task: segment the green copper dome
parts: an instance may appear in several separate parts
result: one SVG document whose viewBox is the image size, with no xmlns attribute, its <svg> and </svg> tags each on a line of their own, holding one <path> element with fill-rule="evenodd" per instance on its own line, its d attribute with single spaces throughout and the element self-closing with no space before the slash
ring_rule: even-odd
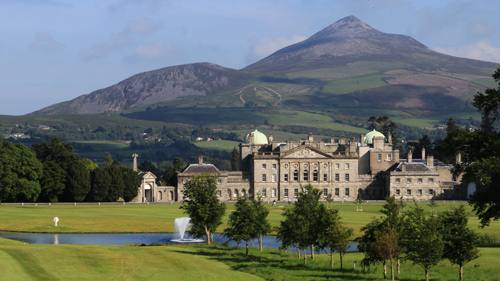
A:
<svg viewBox="0 0 500 281">
<path fill-rule="evenodd" d="M 364 143 L 367 144 L 373 144 L 373 138 L 376 137 L 382 137 L 384 138 L 384 142 L 386 141 L 386 137 L 381 133 L 373 129 L 374 130 L 370 132 L 365 135 L 365 138 Z"/>
<path fill-rule="evenodd" d="M 245 143 L 250 143 L 250 134 L 253 134 L 253 144 L 268 144 L 268 142 L 267 138 L 264 134 L 260 132 L 256 129 L 256 130 L 246 135 L 244 139 Z"/>
</svg>

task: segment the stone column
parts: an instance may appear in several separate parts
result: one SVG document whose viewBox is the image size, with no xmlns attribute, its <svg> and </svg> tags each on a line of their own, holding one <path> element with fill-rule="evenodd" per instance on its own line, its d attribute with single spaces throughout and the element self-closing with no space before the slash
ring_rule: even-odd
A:
<svg viewBox="0 0 500 281">
<path fill-rule="evenodd" d="M 138 154 L 135 153 L 132 155 L 133 159 L 133 171 L 137 172 L 138 171 L 137 164 L 137 160 Z"/>
</svg>

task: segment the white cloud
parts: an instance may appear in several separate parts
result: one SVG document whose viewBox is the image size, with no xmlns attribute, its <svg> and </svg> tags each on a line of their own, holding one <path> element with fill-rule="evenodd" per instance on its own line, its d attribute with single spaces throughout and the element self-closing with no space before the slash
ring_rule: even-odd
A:
<svg viewBox="0 0 500 281">
<path fill-rule="evenodd" d="M 60 47 L 62 45 L 57 41 L 49 34 L 45 32 L 39 32 L 36 36 L 35 41 L 29 46 L 30 50 L 35 51 L 49 51 L 54 50 Z"/>
<path fill-rule="evenodd" d="M 159 60 L 169 58 L 178 55 L 179 49 L 172 45 L 167 45 L 161 40 L 159 40 L 154 43 L 149 45 L 142 44 L 137 47 L 132 55 L 127 58 L 127 60 L 137 61 L 144 60 Z"/>
<path fill-rule="evenodd" d="M 468 58 L 480 60 L 494 62 L 500 62 L 500 48 L 493 45 L 491 39 L 482 39 L 471 44 L 464 46 L 455 48 L 451 47 L 449 48 L 435 47 L 434 49 L 435 51 L 455 56 Z"/>
<path fill-rule="evenodd" d="M 300 35 L 292 35 L 292 38 L 278 37 L 274 38 L 262 37 L 254 44 L 252 52 L 252 56 L 256 59 L 261 59 L 271 54 L 280 49 L 285 47 L 302 41 L 308 38 Z"/>
<path fill-rule="evenodd" d="M 111 53 L 115 50 L 125 47 L 131 43 L 131 39 L 127 36 L 121 33 L 112 33 L 110 37 L 106 41 L 94 45 L 88 50 L 83 53 L 83 57 L 86 59 L 92 59 L 105 56 Z"/>
<path fill-rule="evenodd" d="M 146 35 L 152 33 L 157 30 L 163 27 L 163 23 L 153 22 L 147 19 L 143 19 L 138 21 L 133 22 L 127 26 L 124 32 L 127 33 L 139 35 Z"/>
</svg>

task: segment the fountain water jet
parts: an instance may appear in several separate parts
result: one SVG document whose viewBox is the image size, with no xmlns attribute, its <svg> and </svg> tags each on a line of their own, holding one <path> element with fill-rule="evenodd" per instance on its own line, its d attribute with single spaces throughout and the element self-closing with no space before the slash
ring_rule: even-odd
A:
<svg viewBox="0 0 500 281">
<path fill-rule="evenodd" d="M 191 222 L 190 224 L 191 219 L 188 217 L 183 217 L 181 218 L 176 218 L 174 222 L 174 231 L 175 233 L 179 233 L 180 239 L 174 239 L 170 240 L 173 242 L 182 243 L 193 243 L 204 242 L 204 240 L 202 239 L 184 239 L 184 237 L 186 230 L 191 227 Z"/>
</svg>

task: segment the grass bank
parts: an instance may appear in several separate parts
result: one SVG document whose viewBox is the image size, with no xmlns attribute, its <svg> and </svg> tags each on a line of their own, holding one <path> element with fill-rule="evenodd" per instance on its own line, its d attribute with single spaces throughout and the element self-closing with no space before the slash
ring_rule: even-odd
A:
<svg viewBox="0 0 500 281">
<path fill-rule="evenodd" d="M 313 262 L 308 255 L 308 262 L 305 266 L 303 259 L 298 259 L 296 253 L 267 249 L 260 253 L 257 248 L 250 248 L 250 254 L 246 257 L 244 248 L 228 247 L 217 245 L 208 246 L 203 244 L 190 245 L 142 246 L 127 245 L 123 246 L 80 245 L 32 245 L 0 238 L 0 274 L 3 280 L 383 280 L 383 272 L 381 263 L 366 269 L 360 266 L 360 262 L 363 257 L 362 253 L 347 253 L 343 260 L 343 269 L 340 269 L 340 261 L 338 255 L 334 255 L 334 268 L 330 268 L 329 257 L 325 254 L 317 254 Z M 500 261 L 500 248 L 481 248 L 481 256 L 466 266 L 464 270 L 465 280 L 500 280 L 500 273 L 497 266 Z M 457 280 L 458 267 L 443 261 L 429 271 L 431 280 Z M 402 262 L 401 273 L 395 276 L 397 280 L 423 280 L 424 270 L 409 262 Z M 352 268 L 355 262 L 357 268 Z"/>
</svg>

